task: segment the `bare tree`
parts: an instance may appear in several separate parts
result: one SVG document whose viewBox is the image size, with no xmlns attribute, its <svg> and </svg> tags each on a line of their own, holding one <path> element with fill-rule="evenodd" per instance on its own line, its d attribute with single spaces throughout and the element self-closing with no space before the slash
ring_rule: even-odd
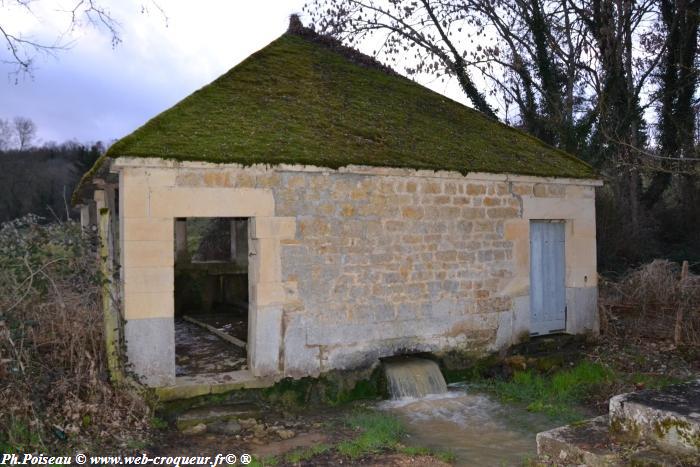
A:
<svg viewBox="0 0 700 467">
<path fill-rule="evenodd" d="M 0 118 L 0 151 L 6 151 L 12 148 L 13 145 L 14 133 L 13 129 L 9 121 L 4 119 Z"/>
<path fill-rule="evenodd" d="M 490 116 L 495 116 L 494 107 L 499 107 L 506 122 L 516 125 L 554 145 L 575 151 L 593 122 L 590 84 L 583 82 L 582 75 L 590 55 L 585 53 L 587 39 L 583 24 L 570 4 L 570 0 L 309 0 L 305 8 L 309 12 L 315 28 L 351 43 L 371 38 L 381 44 L 375 52 L 394 64 L 401 64 L 408 74 L 427 74 L 456 78 L 462 90 L 477 109 Z"/>
<path fill-rule="evenodd" d="M 31 15 L 41 21 L 42 19 L 34 7 L 43 0 L 0 0 L 0 42 L 4 42 L 7 52 L 6 56 L 0 55 L 0 62 L 16 66 L 15 74 L 31 73 L 35 57 L 39 54 L 46 54 L 53 55 L 58 51 L 68 49 L 71 43 L 70 33 L 84 26 L 90 26 L 106 32 L 110 36 L 113 48 L 121 42 L 121 26 L 105 4 L 108 0 L 73 0 L 71 7 L 66 9 L 58 6 L 53 10 L 54 14 L 63 18 L 65 31 L 50 42 L 36 39 L 13 27 L 11 20 L 12 16 L 8 14 L 12 11 L 16 14 L 23 12 Z M 158 4 L 156 0 L 151 0 L 140 5 L 140 11 L 147 14 L 150 10 L 155 9 L 161 14 L 167 23 L 167 18 L 163 10 Z"/>
<path fill-rule="evenodd" d="M 36 135 L 36 124 L 31 119 L 23 117 L 15 117 L 13 121 L 16 136 L 19 143 L 19 151 L 25 150 L 30 146 Z"/>
<path fill-rule="evenodd" d="M 321 31 L 335 36 L 350 43 L 362 40 L 377 33 L 381 35 L 382 43 L 376 54 L 381 53 L 391 61 L 396 62 L 400 57 L 408 74 L 427 73 L 454 77 L 475 108 L 495 120 L 496 114 L 483 92 L 474 81 L 472 75 L 480 61 L 477 56 L 467 54 L 463 41 L 469 37 L 461 30 L 473 23 L 473 18 L 463 10 L 455 8 L 454 2 L 421 0 L 412 1 L 350 0 L 310 0 L 305 7 L 310 14 L 315 27 Z M 405 58 L 412 58 L 409 63 Z"/>
</svg>

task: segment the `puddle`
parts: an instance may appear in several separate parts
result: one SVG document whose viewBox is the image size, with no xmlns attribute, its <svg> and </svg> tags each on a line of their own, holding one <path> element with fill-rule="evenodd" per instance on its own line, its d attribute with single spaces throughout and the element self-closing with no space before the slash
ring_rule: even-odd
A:
<svg viewBox="0 0 700 467">
<path fill-rule="evenodd" d="M 428 447 L 439 450 L 448 450 L 454 453 L 457 465 L 520 466 L 525 459 L 535 457 L 536 453 L 535 435 L 539 432 L 562 425 L 542 415 L 530 413 L 523 409 L 510 406 L 505 406 L 482 394 L 470 393 L 462 387 L 451 387 L 449 392 L 445 394 L 430 395 L 419 399 L 406 399 L 386 401 L 380 404 L 378 408 L 393 412 L 406 423 L 410 436 L 406 444 Z"/>
</svg>

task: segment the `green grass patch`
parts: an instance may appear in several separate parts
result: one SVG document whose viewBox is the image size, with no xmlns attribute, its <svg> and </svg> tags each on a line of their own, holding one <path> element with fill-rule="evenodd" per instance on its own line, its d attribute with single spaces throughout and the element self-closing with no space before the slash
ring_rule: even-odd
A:
<svg viewBox="0 0 700 467">
<path fill-rule="evenodd" d="M 297 463 L 311 459 L 316 456 L 323 454 L 328 452 L 332 447 L 324 443 L 304 449 L 299 449 L 294 451 L 290 453 L 285 456 L 285 461 L 293 463 Z"/>
<path fill-rule="evenodd" d="M 279 464 L 279 460 L 275 457 L 266 457 L 268 458 L 258 459 L 253 458 L 248 465 L 251 467 L 273 467 Z"/>
<path fill-rule="evenodd" d="M 0 453 L 16 453 L 31 452 L 37 447 L 42 445 L 42 441 L 38 433 L 30 428 L 25 422 L 14 419 L 11 419 L 5 431 L 0 431 Z"/>
<path fill-rule="evenodd" d="M 164 430 L 168 428 L 168 422 L 160 417 L 155 416 L 151 418 L 151 426 L 156 429 L 160 430 Z"/>
<path fill-rule="evenodd" d="M 641 386 L 645 389 L 660 389 L 673 384 L 677 384 L 683 382 L 680 379 L 664 375 L 649 374 L 641 373 L 635 373 L 630 376 L 630 381 L 637 386 Z"/>
<path fill-rule="evenodd" d="M 454 463 L 456 459 L 455 455 L 452 451 L 446 450 L 437 450 L 426 447 L 406 446 L 396 450 L 406 455 L 413 456 L 431 456 L 443 462 L 450 463 Z"/>
<path fill-rule="evenodd" d="M 379 452 L 386 449 L 394 449 L 398 447 L 401 439 L 406 433 L 404 426 L 396 417 L 387 414 L 366 412 L 352 414 L 347 418 L 346 423 L 354 428 L 362 430 L 362 432 L 359 436 L 352 440 L 342 442 L 337 447 L 338 452 L 351 458 L 356 458 L 366 454 Z"/>
<path fill-rule="evenodd" d="M 390 414 L 366 411 L 358 411 L 346 417 L 343 423 L 359 432 L 354 439 L 343 441 L 334 445 L 324 444 L 298 449 L 288 453 L 282 457 L 272 457 L 261 459 L 254 459 L 250 465 L 257 466 L 273 466 L 278 464 L 282 461 L 293 464 L 312 460 L 318 456 L 331 452 L 354 459 L 368 455 L 390 451 L 411 456 L 432 456 L 445 462 L 452 463 L 456 457 L 449 451 L 435 450 L 425 447 L 409 447 L 401 444 L 402 439 L 406 433 L 405 427 L 398 418 Z"/>
<path fill-rule="evenodd" d="M 439 460 L 446 463 L 451 463 L 449 464 L 456 462 L 456 457 L 455 453 L 449 450 L 439 450 L 434 452 L 431 454 Z"/>
<path fill-rule="evenodd" d="M 583 414 L 575 407 L 579 404 L 590 398 L 603 387 L 610 385 L 616 378 L 615 372 L 602 365 L 586 361 L 582 361 L 573 367 L 550 375 L 541 375 L 532 370 L 516 372 L 510 380 L 483 380 L 476 383 L 479 387 L 493 393 L 500 399 L 507 402 L 513 402 L 526 405 L 527 409 L 534 412 L 543 412 L 550 416 L 564 419 L 568 421 L 573 421 L 581 418 Z"/>
<path fill-rule="evenodd" d="M 412 456 L 421 456 L 432 455 L 433 451 L 429 448 L 425 447 L 407 446 L 398 449 L 401 453 Z"/>
</svg>

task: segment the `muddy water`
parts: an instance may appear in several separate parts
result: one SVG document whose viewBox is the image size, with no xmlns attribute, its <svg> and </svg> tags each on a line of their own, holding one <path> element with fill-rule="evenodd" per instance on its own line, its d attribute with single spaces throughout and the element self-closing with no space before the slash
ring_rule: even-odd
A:
<svg viewBox="0 0 700 467">
<path fill-rule="evenodd" d="M 405 421 L 410 435 L 408 445 L 425 446 L 440 450 L 448 450 L 456 454 L 456 465 L 469 466 L 521 466 L 525 459 L 534 457 L 536 453 L 535 434 L 560 425 L 540 415 L 529 413 L 525 410 L 499 404 L 483 394 L 473 394 L 462 388 L 452 388 L 447 394 L 426 396 L 422 398 L 386 401 L 379 405 L 381 409 L 391 411 Z"/>
<path fill-rule="evenodd" d="M 408 357 L 401 358 L 390 360 L 384 362 L 384 369 L 392 399 L 399 399 L 409 397 L 421 397 L 433 394 L 442 394 L 447 392 L 447 386 L 439 367 L 436 362 L 427 359 Z"/>
</svg>

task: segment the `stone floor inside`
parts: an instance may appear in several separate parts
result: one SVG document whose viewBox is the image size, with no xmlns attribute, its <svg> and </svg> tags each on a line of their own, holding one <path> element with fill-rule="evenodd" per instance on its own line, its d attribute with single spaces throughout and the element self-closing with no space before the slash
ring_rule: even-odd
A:
<svg viewBox="0 0 700 467">
<path fill-rule="evenodd" d="M 179 317 L 175 319 L 176 367 L 176 376 L 189 376 L 247 370 L 247 352 L 246 348 L 228 341 L 220 336 L 231 336 L 232 340 L 244 343 L 247 339 L 248 324 L 246 315 L 239 313 L 218 313 L 203 315 L 191 315 L 191 318 Z M 219 335 L 212 330 L 219 330 Z"/>
</svg>

